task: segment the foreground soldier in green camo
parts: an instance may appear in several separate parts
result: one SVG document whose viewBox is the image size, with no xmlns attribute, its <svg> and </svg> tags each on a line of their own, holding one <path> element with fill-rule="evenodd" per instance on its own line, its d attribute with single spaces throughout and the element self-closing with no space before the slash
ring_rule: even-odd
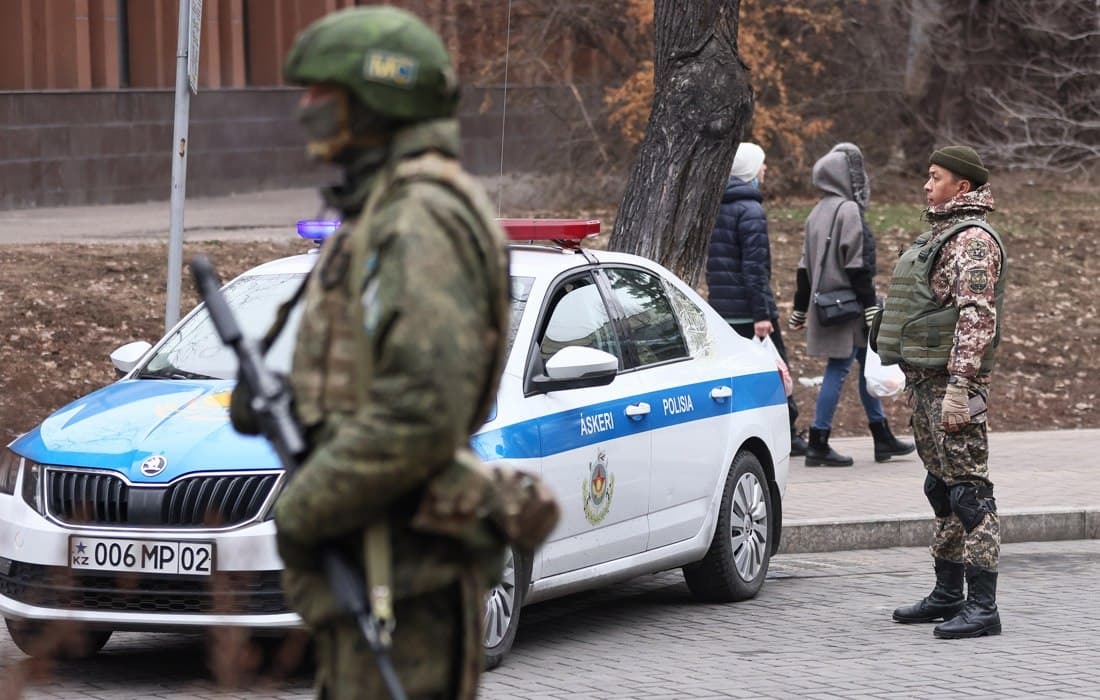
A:
<svg viewBox="0 0 1100 700">
<path fill-rule="evenodd" d="M 1001 238 L 985 219 L 994 206 L 987 171 L 977 153 L 969 147 L 950 146 L 932 153 L 925 190 L 930 231 L 919 237 L 902 255 L 895 269 L 884 311 L 873 330 L 883 363 L 899 363 L 905 373 L 913 412 L 912 425 L 918 451 L 927 471 L 924 490 L 936 517 L 936 530 L 931 548 L 937 581 L 934 590 L 920 602 L 894 610 L 893 619 L 904 624 L 945 620 L 933 630 L 937 638 L 959 638 L 1001 634 L 1001 622 L 995 599 L 1000 543 L 999 520 L 987 463 L 986 399 L 1000 333 L 1007 261 Z M 962 597 L 965 577 L 968 595 Z"/>
<path fill-rule="evenodd" d="M 344 224 L 325 245 L 304 289 L 304 307 L 290 378 L 297 416 L 311 443 L 309 456 L 276 502 L 275 517 L 287 599 L 313 632 L 317 653 L 317 694 L 323 698 L 385 698 L 388 694 L 358 626 L 340 610 L 318 561 L 319 548 L 335 546 L 363 569 L 375 614 L 394 621 L 392 659 L 409 698 L 473 698 L 481 665 L 481 621 L 484 596 L 500 570 L 505 539 L 492 529 L 467 530 L 424 513 L 427 492 L 457 495 L 437 510 L 449 516 L 476 501 L 453 476 L 476 460 L 466 449 L 471 432 L 485 420 L 498 385 L 507 326 L 507 256 L 504 240 L 483 191 L 458 165 L 457 82 L 441 39 L 414 16 L 390 7 L 363 7 L 329 14 L 300 33 L 284 66 L 287 81 L 306 87 L 297 115 L 308 135 L 310 154 L 344 169 L 344 183 L 322 191 L 327 204 L 341 214 Z M 234 394 L 233 424 L 248 427 L 247 399 Z"/>
</svg>

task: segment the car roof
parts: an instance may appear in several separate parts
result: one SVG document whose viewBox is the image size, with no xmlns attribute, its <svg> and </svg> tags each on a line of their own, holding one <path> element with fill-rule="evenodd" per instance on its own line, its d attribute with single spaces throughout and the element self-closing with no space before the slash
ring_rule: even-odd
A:
<svg viewBox="0 0 1100 700">
<path fill-rule="evenodd" d="M 599 250 L 585 249 L 583 253 L 577 249 L 533 244 L 511 244 L 510 249 L 511 274 L 518 276 L 553 276 L 571 269 L 584 267 L 593 260 L 603 263 L 618 263 L 638 265 L 652 269 L 659 269 L 653 262 L 635 255 Z M 319 258 L 319 248 L 306 253 L 277 259 L 252 268 L 245 272 L 244 276 L 278 274 L 303 274 L 309 271 Z"/>
</svg>

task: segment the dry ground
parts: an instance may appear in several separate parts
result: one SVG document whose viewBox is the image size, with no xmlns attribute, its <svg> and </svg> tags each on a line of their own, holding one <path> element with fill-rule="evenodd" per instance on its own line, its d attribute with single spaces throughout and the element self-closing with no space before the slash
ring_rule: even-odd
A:
<svg viewBox="0 0 1100 700">
<path fill-rule="evenodd" d="M 1011 256 L 1004 333 L 991 400 L 991 428 L 1001 430 L 1100 427 L 1100 365 L 1097 258 L 1100 251 L 1095 229 L 1100 218 L 1100 188 L 1071 181 L 1035 185 L 1022 179 L 997 191 L 1001 212 L 992 219 L 1003 233 Z M 63 404 L 116 378 L 107 354 L 120 344 L 138 339 L 153 341 L 163 330 L 166 246 L 162 244 L 58 245 L 0 247 L 0 438 L 5 441 L 30 428 Z M 774 282 L 785 319 L 793 292 L 794 272 L 801 247 L 802 223 L 813 199 L 768 202 L 773 250 Z M 872 205 L 869 219 L 877 235 L 880 265 L 879 292 L 884 292 L 897 250 L 920 232 L 919 209 L 900 195 Z M 186 256 L 201 251 L 210 255 L 225 278 L 259 262 L 302 250 L 302 244 L 213 242 L 187 245 Z M 834 425 L 835 435 L 858 435 L 867 432 L 852 376 L 846 386 Z M 823 360 L 804 356 L 804 338 L 786 332 L 795 377 L 821 375 Z M 902 399 L 888 399 L 887 412 L 898 432 L 906 432 L 907 412 Z M 812 416 L 816 389 L 796 386 L 804 428 Z M 185 276 L 185 311 L 196 300 Z"/>
</svg>

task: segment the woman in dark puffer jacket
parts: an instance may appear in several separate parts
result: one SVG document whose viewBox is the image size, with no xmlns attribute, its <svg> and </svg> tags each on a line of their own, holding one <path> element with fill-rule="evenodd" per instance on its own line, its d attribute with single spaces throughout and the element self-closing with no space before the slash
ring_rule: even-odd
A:
<svg viewBox="0 0 1100 700">
<path fill-rule="evenodd" d="M 710 303 L 735 331 L 743 337 L 770 337 L 785 363 L 787 357 L 780 329 L 777 307 L 771 287 L 771 260 L 766 217 L 759 188 L 766 171 L 764 151 L 759 145 L 747 142 L 739 144 L 709 245 L 707 267 L 708 294 Z M 795 428 L 798 411 L 792 397 L 788 397 L 792 456 L 804 455 L 808 444 Z"/>
</svg>

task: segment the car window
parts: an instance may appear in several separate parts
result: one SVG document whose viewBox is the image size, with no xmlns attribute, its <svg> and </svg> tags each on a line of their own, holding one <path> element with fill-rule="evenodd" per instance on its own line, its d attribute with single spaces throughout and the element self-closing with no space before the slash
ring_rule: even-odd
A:
<svg viewBox="0 0 1100 700">
<path fill-rule="evenodd" d="M 605 272 L 616 299 L 623 310 L 629 338 L 634 346 L 641 366 L 685 358 L 689 356 L 687 345 L 661 280 L 657 275 L 642 270 L 630 268 L 605 268 Z"/>
<path fill-rule="evenodd" d="M 549 358 L 564 347 L 575 346 L 595 348 L 619 357 L 621 367 L 621 353 L 617 335 L 604 301 L 593 276 L 586 274 L 566 281 L 557 287 L 551 295 L 548 310 L 542 331 L 536 341 L 538 346 L 539 372 Z"/>
<path fill-rule="evenodd" d="M 233 351 L 222 343 L 204 306 L 175 331 L 139 371 L 140 375 L 167 377 L 209 377 L 223 379 L 236 378 L 237 361 Z M 278 307 L 293 294 L 301 283 L 303 275 L 298 274 L 256 275 L 236 279 L 223 290 L 228 305 L 232 309 L 243 334 L 257 340 L 262 338 L 273 322 Z M 300 318 L 302 305 L 298 304 L 288 323 L 266 356 L 267 364 L 276 371 L 288 374 L 291 364 L 294 338 Z"/>
<path fill-rule="evenodd" d="M 509 353 L 518 331 L 535 278 L 534 277 L 512 276 L 510 280 L 510 324 L 506 346 Z"/>
<path fill-rule="evenodd" d="M 711 350 L 712 342 L 704 312 L 686 294 L 673 284 L 666 280 L 664 285 L 679 321 L 693 358 L 708 354 Z"/>
</svg>

